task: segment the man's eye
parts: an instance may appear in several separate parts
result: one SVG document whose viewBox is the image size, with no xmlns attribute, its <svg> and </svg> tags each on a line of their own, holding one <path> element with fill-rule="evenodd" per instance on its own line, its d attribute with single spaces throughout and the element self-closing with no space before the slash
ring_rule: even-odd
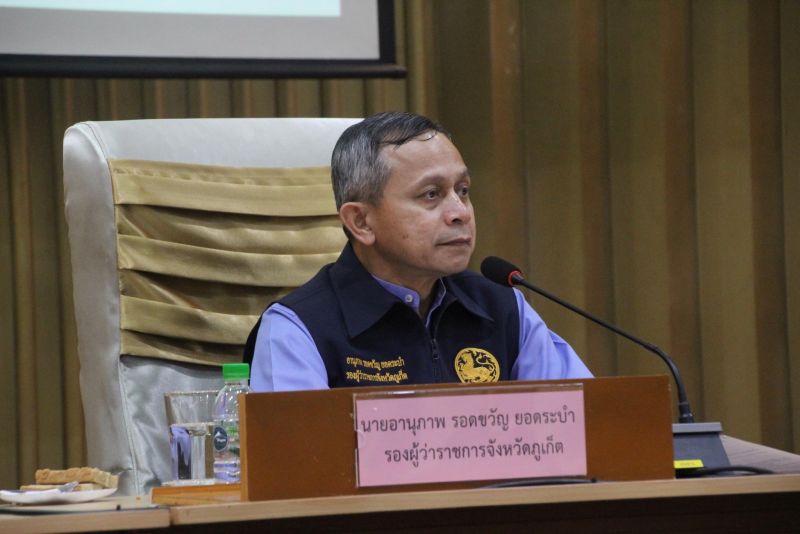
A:
<svg viewBox="0 0 800 534">
<path fill-rule="evenodd" d="M 438 198 L 439 195 L 438 190 L 432 189 L 434 190 L 429 190 L 427 191 L 423 194 L 424 198 L 431 200 Z"/>
<path fill-rule="evenodd" d="M 469 195 L 469 186 L 467 186 L 465 185 L 460 188 L 459 192 L 462 197 L 465 197 Z"/>
</svg>

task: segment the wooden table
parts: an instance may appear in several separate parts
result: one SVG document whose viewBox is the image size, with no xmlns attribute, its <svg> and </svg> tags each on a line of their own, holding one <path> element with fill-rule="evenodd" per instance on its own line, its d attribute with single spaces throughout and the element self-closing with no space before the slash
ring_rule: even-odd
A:
<svg viewBox="0 0 800 534">
<path fill-rule="evenodd" d="M 25 514 L 0 513 L 0 532 L 5 533 L 95 532 L 123 530 L 162 529 L 170 526 L 170 510 L 163 507 L 151 507 L 149 497 L 112 497 L 89 503 L 75 504 L 64 504 L 56 506 L 24 506 Z"/>
<path fill-rule="evenodd" d="M 409 529 L 423 529 L 428 532 L 441 531 L 478 532 L 494 530 L 530 532 L 534 525 L 537 532 L 589 531 L 594 532 L 690 531 L 749 532 L 800 532 L 800 456 L 723 435 L 723 444 L 732 464 L 757 466 L 775 471 L 779 475 L 723 477 L 675 480 L 660 480 L 496 489 L 479 489 L 379 494 L 237 503 L 235 494 L 220 493 L 212 497 L 209 504 L 198 504 L 197 496 L 183 496 L 172 501 L 170 511 L 173 530 L 214 531 L 222 523 L 235 524 L 236 531 L 328 529 L 348 531 L 403 531 Z"/>
<path fill-rule="evenodd" d="M 304 531 L 324 528 L 351 532 L 366 531 L 398 532 L 410 529 L 423 529 L 427 532 L 447 531 L 482 532 L 490 530 L 537 532 L 652 532 L 661 530 L 671 532 L 740 532 L 800 532 L 800 474 L 699 479 L 626 482 L 496 489 L 480 489 L 367 495 L 254 502 L 240 502 L 170 507 L 172 529 L 196 532 L 218 531 L 223 524 L 239 533 L 253 531 Z"/>
<path fill-rule="evenodd" d="M 675 480 L 661 480 L 495 489 L 478 489 L 379 494 L 251 502 L 239 502 L 237 488 L 202 490 L 211 493 L 175 496 L 171 507 L 151 508 L 149 498 L 125 497 L 80 505 L 67 505 L 60 510 L 91 505 L 107 508 L 80 513 L 34 516 L 0 515 L 0 532 L 58 532 L 132 530 L 163 532 L 163 528 L 194 533 L 235 530 L 239 534 L 251 531 L 305 531 L 322 529 L 346 532 L 372 531 L 397 532 L 419 529 L 428 532 L 480 532 L 501 530 L 507 532 L 800 532 L 800 456 L 724 436 L 723 443 L 732 463 L 766 467 L 786 474 Z"/>
<path fill-rule="evenodd" d="M 178 505 L 167 508 L 144 508 L 26 516 L 0 514 L 0 532 L 64 532 L 124 530 L 160 531 L 164 528 L 192 533 L 234 530 L 238 533 L 325 530 L 353 532 L 397 532 L 419 529 L 429 532 L 484 532 L 491 529 L 509 532 L 612 532 L 798 532 L 800 528 L 800 474 L 733 477 L 702 479 L 596 483 L 578 485 L 399 493 L 254 502 L 238 502 L 220 497 L 220 502 L 198 505 Z M 107 500 L 113 507 L 129 498 Z"/>
</svg>

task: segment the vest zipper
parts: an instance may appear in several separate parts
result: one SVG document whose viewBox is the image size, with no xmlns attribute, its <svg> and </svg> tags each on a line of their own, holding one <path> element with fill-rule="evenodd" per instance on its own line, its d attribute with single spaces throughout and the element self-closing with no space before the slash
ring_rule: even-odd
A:
<svg viewBox="0 0 800 534">
<path fill-rule="evenodd" d="M 439 361 L 439 357 L 438 346 L 435 338 L 431 337 L 430 339 L 432 359 L 433 359 L 434 377 L 436 382 L 441 382 L 441 377 Z"/>
<path fill-rule="evenodd" d="M 440 308 L 435 311 L 432 320 L 432 328 L 428 330 L 423 321 L 423 326 L 430 341 L 431 352 L 434 374 L 434 381 L 438 383 L 443 381 L 442 371 L 440 363 L 441 363 L 438 345 L 436 337 L 440 320 L 443 313 L 450 303 L 446 299 L 441 304 Z"/>
</svg>

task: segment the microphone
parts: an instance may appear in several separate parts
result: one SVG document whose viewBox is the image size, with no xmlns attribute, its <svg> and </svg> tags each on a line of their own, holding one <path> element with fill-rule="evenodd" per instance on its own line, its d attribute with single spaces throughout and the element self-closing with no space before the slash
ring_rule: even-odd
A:
<svg viewBox="0 0 800 534">
<path fill-rule="evenodd" d="M 734 471 L 737 466 L 731 466 L 720 437 L 722 430 L 720 422 L 695 423 L 682 378 L 675 363 L 663 350 L 652 344 L 642 340 L 595 316 L 526 281 L 521 271 L 511 263 L 496 257 L 486 257 L 481 265 L 481 272 L 488 279 L 505 286 L 521 285 L 602 326 L 655 354 L 665 362 L 670 370 L 677 387 L 679 423 L 672 425 L 676 476 L 681 477 L 701 476 L 711 466 L 713 472 Z"/>
<path fill-rule="evenodd" d="M 494 256 L 490 256 L 485 258 L 481 264 L 481 273 L 490 280 L 501 285 L 512 287 L 518 285 L 525 287 L 588 319 L 621 336 L 655 354 L 665 362 L 669 369 L 676 384 L 677 390 L 679 417 L 679 423 L 694 423 L 694 419 L 679 370 L 673 360 L 661 349 L 577 307 L 546 291 L 527 282 L 518 268 L 506 260 Z"/>
</svg>

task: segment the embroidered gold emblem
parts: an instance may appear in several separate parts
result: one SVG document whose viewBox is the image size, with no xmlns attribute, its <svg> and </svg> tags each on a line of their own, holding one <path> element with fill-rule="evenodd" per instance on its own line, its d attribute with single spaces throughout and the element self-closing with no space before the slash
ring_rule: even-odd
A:
<svg viewBox="0 0 800 534">
<path fill-rule="evenodd" d="M 484 349 L 476 348 L 464 348 L 456 355 L 454 363 L 456 372 L 462 383 L 483 383 L 498 382 L 500 373 L 498 361 L 493 355 Z"/>
</svg>

